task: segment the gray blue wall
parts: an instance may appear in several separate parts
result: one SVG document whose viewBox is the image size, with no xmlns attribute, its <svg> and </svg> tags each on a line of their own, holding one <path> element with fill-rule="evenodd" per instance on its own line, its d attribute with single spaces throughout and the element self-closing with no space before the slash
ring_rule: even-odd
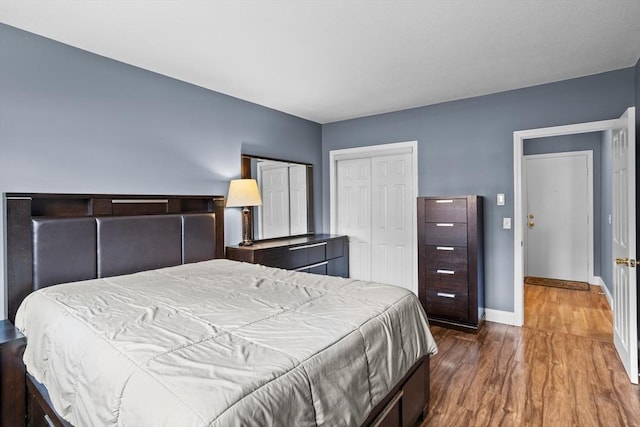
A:
<svg viewBox="0 0 640 427">
<path fill-rule="evenodd" d="M 486 301 L 487 308 L 513 312 L 513 230 L 502 230 L 502 217 L 513 217 L 513 131 L 616 118 L 629 106 L 635 105 L 634 86 L 634 67 L 597 75 L 495 94 L 323 125 L 322 130 L 324 229 L 329 230 L 329 150 L 414 140 L 418 141 L 419 195 L 479 194 L 487 198 L 485 209 L 485 255 Z M 506 193 L 506 207 L 495 206 L 496 193 Z"/>
<path fill-rule="evenodd" d="M 229 180 L 240 176 L 240 152 L 312 163 L 315 167 L 316 230 L 321 228 L 321 125 L 121 63 L 4 25 L 0 24 L 0 192 L 122 193 L 137 194 L 226 194 Z M 227 209 L 226 241 L 233 243 L 241 240 L 240 209 Z M 0 244 L 0 288 L 0 318 L 4 318 L 4 253 Z M 0 234 L 4 235 L 4 219 L 0 224 Z"/>
</svg>

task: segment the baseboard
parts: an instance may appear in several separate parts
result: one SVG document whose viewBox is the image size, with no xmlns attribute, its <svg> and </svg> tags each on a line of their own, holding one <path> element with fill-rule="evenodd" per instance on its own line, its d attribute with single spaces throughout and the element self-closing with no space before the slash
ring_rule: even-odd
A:
<svg viewBox="0 0 640 427">
<path fill-rule="evenodd" d="M 596 285 L 600 286 L 603 292 L 604 293 L 610 308 L 613 309 L 613 299 L 611 294 L 608 288 L 602 278 L 598 276 L 594 276 L 594 281 Z"/>
<path fill-rule="evenodd" d="M 491 309 L 485 309 L 485 320 L 491 322 L 518 326 L 515 321 L 515 313 L 513 312 L 504 311 Z"/>
</svg>

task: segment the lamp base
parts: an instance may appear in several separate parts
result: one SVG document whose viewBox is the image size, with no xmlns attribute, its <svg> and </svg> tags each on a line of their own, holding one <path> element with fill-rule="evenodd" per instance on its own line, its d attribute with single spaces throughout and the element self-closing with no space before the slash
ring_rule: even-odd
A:
<svg viewBox="0 0 640 427">
<path fill-rule="evenodd" d="M 248 207 L 243 208 L 242 222 L 243 240 L 239 244 L 239 246 L 252 246 L 253 242 L 251 239 L 249 225 L 249 215 L 250 211 Z"/>
</svg>

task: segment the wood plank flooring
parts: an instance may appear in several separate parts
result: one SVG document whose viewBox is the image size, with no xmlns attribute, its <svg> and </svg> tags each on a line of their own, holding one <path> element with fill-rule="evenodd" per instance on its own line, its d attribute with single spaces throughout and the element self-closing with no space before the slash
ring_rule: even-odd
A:
<svg viewBox="0 0 640 427">
<path fill-rule="evenodd" d="M 592 287 L 591 291 L 575 291 L 538 286 L 525 286 L 525 326 L 521 328 L 488 322 L 477 335 L 432 326 L 432 332 L 439 347 L 439 354 L 431 359 L 431 399 L 430 412 L 421 426 L 640 426 L 640 388 L 631 384 L 616 354 L 611 335 L 611 313 L 599 287 Z"/>
</svg>

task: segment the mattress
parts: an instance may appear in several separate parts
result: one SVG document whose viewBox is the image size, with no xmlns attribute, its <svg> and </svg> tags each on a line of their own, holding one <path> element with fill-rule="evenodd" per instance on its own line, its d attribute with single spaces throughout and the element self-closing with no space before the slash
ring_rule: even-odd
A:
<svg viewBox="0 0 640 427">
<path fill-rule="evenodd" d="M 15 324 L 28 338 L 24 359 L 28 372 L 46 386 L 56 412 L 75 426 L 268 426 L 359 425 L 420 357 L 437 352 L 423 309 L 414 294 L 402 288 L 370 282 L 301 273 L 226 260 L 214 260 L 134 274 L 52 286 L 30 294 L 19 307 Z"/>
</svg>

